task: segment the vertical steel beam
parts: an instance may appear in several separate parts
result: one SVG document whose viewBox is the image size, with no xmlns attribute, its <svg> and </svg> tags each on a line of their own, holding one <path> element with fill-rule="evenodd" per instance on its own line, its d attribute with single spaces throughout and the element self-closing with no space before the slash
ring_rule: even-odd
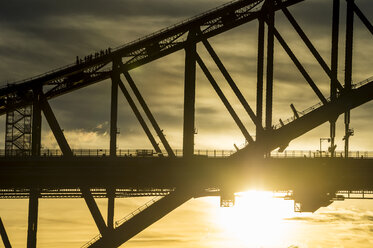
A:
<svg viewBox="0 0 373 248">
<path fill-rule="evenodd" d="M 41 142 L 41 121 L 42 123 L 41 115 L 40 96 L 42 92 L 42 88 L 37 88 L 33 90 L 34 97 L 33 98 L 32 126 L 32 148 L 31 153 L 32 151 L 32 156 L 40 156 Z"/>
<path fill-rule="evenodd" d="M 188 39 L 189 43 L 185 48 L 185 65 L 184 88 L 184 103 L 183 138 L 183 157 L 192 157 L 194 153 L 194 146 L 195 124 L 195 103 L 196 69 L 196 43 L 194 42 L 196 34 L 195 30 L 190 30 L 188 35 Z"/>
<path fill-rule="evenodd" d="M 118 135 L 117 126 L 118 104 L 118 82 L 120 78 L 120 59 L 114 59 L 112 65 L 112 69 L 113 73 L 111 77 L 111 101 L 110 124 L 110 157 L 116 157 L 117 145 L 117 133 Z M 108 204 L 107 207 L 107 226 L 109 230 L 114 229 L 114 222 L 115 200 L 115 188 L 108 188 L 107 191 Z"/>
<path fill-rule="evenodd" d="M 36 248 L 37 242 L 37 234 L 38 214 L 38 205 L 39 191 L 36 189 L 31 189 L 30 191 L 29 204 L 28 225 L 27 246 L 27 248 Z"/>
<path fill-rule="evenodd" d="M 347 6 L 346 29 L 346 37 L 345 60 L 345 91 L 348 92 L 351 90 L 352 82 L 352 66 L 353 44 L 353 36 L 354 14 L 354 0 L 347 0 Z M 350 110 L 345 112 L 345 138 L 344 136 L 345 144 L 345 158 L 349 157 L 348 156 L 349 148 L 349 138 L 351 134 L 350 131 Z"/>
<path fill-rule="evenodd" d="M 119 62 L 115 60 L 113 62 L 113 73 L 111 79 L 111 102 L 110 123 L 110 154 L 111 158 L 116 156 L 117 144 L 117 124 L 118 102 L 118 82 L 120 78 L 120 72 L 118 71 L 119 67 Z"/>
<path fill-rule="evenodd" d="M 274 48 L 274 33 L 275 17 L 275 13 L 273 9 L 274 5 L 274 1 L 267 1 L 268 3 L 267 8 L 268 6 L 267 19 L 268 30 L 267 45 L 267 62 L 266 85 L 266 114 L 265 127 L 268 131 L 272 129 L 272 125 L 273 91 L 273 80 Z"/>
<path fill-rule="evenodd" d="M 32 156 L 36 157 L 40 156 L 41 142 L 41 106 L 42 88 L 38 87 L 33 90 L 34 97 L 33 98 L 33 103 L 32 126 Z M 39 189 L 32 188 L 30 191 L 29 201 L 28 224 L 27 248 L 35 248 L 37 244 L 37 235 L 38 213 L 38 207 Z"/>
<path fill-rule="evenodd" d="M 265 23 L 263 19 L 264 18 L 259 18 L 258 35 L 258 45 L 257 66 L 257 86 L 256 107 L 256 114 L 258 122 L 262 125 L 263 119 L 263 80 L 264 60 L 264 47 L 265 39 L 264 41 L 265 36 L 264 31 L 265 33 Z M 260 139 L 262 128 L 257 127 L 256 130 L 256 140 Z"/>
<path fill-rule="evenodd" d="M 131 88 L 139 102 L 157 134 L 170 157 L 174 157 L 175 155 L 166 138 L 154 117 L 145 101 L 132 78 L 128 72 L 128 71 L 124 70 L 123 73 Z"/>
<path fill-rule="evenodd" d="M 115 198 L 115 188 L 110 188 L 108 189 L 107 190 L 108 205 L 107 220 L 107 226 L 109 230 L 113 230 L 114 228 L 114 222 Z"/>
<path fill-rule="evenodd" d="M 6 232 L 6 230 L 1 218 L 0 219 L 0 234 L 3 241 L 3 243 L 5 248 L 10 248 L 12 247 L 9 240 L 8 236 Z"/>
<path fill-rule="evenodd" d="M 339 27 L 340 5 L 340 0 L 333 0 L 333 5 L 332 28 L 332 40 L 331 63 L 331 77 L 330 92 L 331 102 L 335 101 L 337 96 L 337 90 L 336 86 L 338 81 L 338 59 Z M 335 118 L 330 121 L 330 137 L 331 143 L 330 147 L 331 157 L 335 157 L 335 145 L 336 125 L 336 121 L 338 117 L 337 115 Z"/>
<path fill-rule="evenodd" d="M 240 129 L 248 143 L 252 143 L 253 141 L 252 137 L 250 135 L 242 122 L 236 113 L 223 93 L 213 77 L 202 60 L 198 54 L 197 55 L 197 61 L 199 65 L 216 92 L 223 103 Z"/>
<path fill-rule="evenodd" d="M 228 72 L 218 56 L 210 44 L 207 40 L 208 39 L 203 39 L 202 41 L 204 45 L 216 64 L 228 83 L 235 94 L 255 125 L 256 125 L 258 129 L 263 129 L 261 122 L 259 122 L 255 114 L 246 100 Z"/>
<path fill-rule="evenodd" d="M 128 91 L 121 80 L 119 78 L 119 86 L 121 90 L 128 102 L 135 115 L 151 143 L 157 153 L 160 154 L 162 153 L 161 150 L 158 145 L 148 127 L 137 107 L 133 100 Z"/>
</svg>

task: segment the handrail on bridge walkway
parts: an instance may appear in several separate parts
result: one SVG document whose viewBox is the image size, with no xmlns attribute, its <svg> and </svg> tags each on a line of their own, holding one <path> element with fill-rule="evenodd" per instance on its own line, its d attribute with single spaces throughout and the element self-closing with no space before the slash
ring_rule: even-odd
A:
<svg viewBox="0 0 373 248">
<path fill-rule="evenodd" d="M 310 158 L 331 157 L 331 153 L 326 151 L 312 150 L 286 150 L 282 152 L 274 151 L 271 152 L 271 158 Z M 117 152 L 117 157 L 140 157 L 144 158 L 159 157 L 159 156 L 154 150 L 150 149 L 119 149 Z M 72 149 L 74 156 L 81 157 L 110 157 L 110 149 Z M 194 155 L 212 158 L 225 158 L 230 156 L 236 152 L 235 150 L 218 150 L 198 149 L 200 150 L 195 150 Z M 349 158 L 373 158 L 373 151 L 349 151 Z M 62 157 L 63 155 L 61 150 L 57 149 L 41 149 L 41 157 Z M 5 154 L 5 149 L 0 149 L 0 157 L 27 157 L 31 154 Z M 183 155 L 182 149 L 174 149 L 174 152 L 177 157 L 182 157 Z M 344 157 L 344 151 L 335 151 L 335 157 Z M 163 152 L 163 156 L 167 157 L 166 151 L 161 151 Z"/>
<path fill-rule="evenodd" d="M 297 111 L 300 117 L 305 115 L 320 107 L 324 105 L 322 102 L 320 102 L 302 111 Z M 273 126 L 273 129 L 278 129 L 287 124 L 290 123 L 296 119 L 297 119 L 296 115 L 285 120 L 280 120 L 280 123 L 277 124 Z M 371 82 L 373 82 L 373 76 L 352 85 L 352 89 L 356 89 L 362 86 Z M 328 103 L 332 100 L 331 99 L 330 97 L 326 99 Z"/>
</svg>

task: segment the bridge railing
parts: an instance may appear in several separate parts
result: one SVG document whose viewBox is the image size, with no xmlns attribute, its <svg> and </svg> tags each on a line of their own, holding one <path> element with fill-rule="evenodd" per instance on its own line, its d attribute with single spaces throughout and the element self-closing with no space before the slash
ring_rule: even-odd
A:
<svg viewBox="0 0 373 248">
<path fill-rule="evenodd" d="M 302 158 L 300 157 L 308 158 L 331 157 L 331 153 L 324 151 L 321 152 L 317 150 L 286 150 L 282 152 L 275 151 L 271 152 L 271 157 L 276 158 Z M 154 150 L 150 149 L 118 149 L 117 152 L 117 157 L 158 157 L 158 154 Z M 74 156 L 81 157 L 106 157 L 110 156 L 110 149 L 72 149 Z M 194 151 L 195 156 L 200 156 L 214 158 L 222 158 L 231 156 L 236 150 L 213 150 L 199 149 Z M 373 158 L 373 151 L 349 151 L 349 158 Z M 63 156 L 61 150 L 57 149 L 41 149 L 41 157 L 59 157 Z M 183 153 L 182 149 L 175 149 L 174 152 L 177 157 L 182 157 Z M 335 157 L 344 157 L 344 151 L 335 151 Z M 5 157 L 5 150 L 0 150 L 0 157 Z M 15 154 L 13 155 L 7 155 L 7 157 L 23 157 Z M 163 156 L 167 156 L 166 151 L 162 151 Z"/>
<path fill-rule="evenodd" d="M 164 197 L 165 196 L 157 196 L 151 199 L 151 200 L 147 202 L 143 205 L 138 208 L 123 218 L 117 221 L 115 221 L 115 228 L 119 227 L 122 224 L 132 218 L 136 215 L 156 202 Z"/>
<path fill-rule="evenodd" d="M 321 152 L 317 150 L 311 150 L 307 151 L 299 150 L 286 150 L 283 152 L 276 152 L 278 151 L 271 152 L 271 157 L 276 158 L 314 158 L 327 157 L 331 157 L 331 153 L 323 151 Z M 373 151 L 350 151 L 348 157 L 351 158 L 373 158 Z M 334 158 L 335 157 L 339 158 L 344 157 L 344 151 L 336 151 L 335 154 Z"/>
<path fill-rule="evenodd" d="M 302 111 L 300 111 L 299 110 L 298 115 L 301 116 L 305 115 L 322 106 L 323 106 L 323 103 L 321 102 L 318 103 Z M 273 129 L 278 129 L 282 127 L 282 126 L 294 121 L 297 118 L 294 116 L 282 121 L 281 119 L 280 123 L 277 124 L 273 126 Z M 373 81 L 373 76 L 364 80 L 352 85 L 352 88 L 355 89 L 360 87 L 364 85 Z M 326 99 L 327 101 L 328 102 L 332 101 L 330 97 Z"/>
<path fill-rule="evenodd" d="M 373 81 L 373 76 L 370 77 L 358 83 L 352 85 L 352 88 L 355 89 L 360 87 L 368 83 Z"/>
<path fill-rule="evenodd" d="M 300 117 L 309 113 L 318 108 L 322 106 L 324 104 L 321 102 L 318 103 L 302 111 L 297 111 Z M 280 123 L 277 124 L 273 126 L 273 129 L 278 129 L 285 125 L 290 123 L 297 119 L 296 116 L 294 116 L 282 121 L 281 119 Z M 330 102 L 330 97 L 326 99 L 328 103 L 329 102 Z"/>
<path fill-rule="evenodd" d="M 117 157 L 158 157 L 159 155 L 157 152 L 151 149 L 119 149 L 115 152 Z M 105 157 L 110 156 L 110 149 L 72 149 L 74 156 L 85 157 Z M 233 154 L 236 150 L 216 150 L 200 149 L 194 150 L 194 154 L 198 156 L 215 157 L 228 157 Z M 59 157 L 63 156 L 62 150 L 58 149 L 41 149 L 41 157 Z M 174 152 L 177 157 L 183 157 L 183 149 L 173 149 Z M 5 157 L 6 155 L 4 149 L 0 149 L 0 157 Z M 7 157 L 22 157 L 21 155 L 13 154 L 8 154 Z M 167 151 L 162 151 L 163 156 L 167 156 Z"/>
</svg>

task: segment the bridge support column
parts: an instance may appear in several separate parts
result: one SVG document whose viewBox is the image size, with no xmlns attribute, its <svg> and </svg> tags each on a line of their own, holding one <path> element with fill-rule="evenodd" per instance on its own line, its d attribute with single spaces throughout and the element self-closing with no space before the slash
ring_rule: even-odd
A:
<svg viewBox="0 0 373 248">
<path fill-rule="evenodd" d="M 338 82 L 338 56 L 339 28 L 340 4 L 340 0 L 333 0 L 333 5 L 332 28 L 332 35 L 331 68 L 331 77 L 330 92 L 331 102 L 335 101 L 337 96 L 337 90 L 336 86 Z M 330 121 L 330 138 L 331 142 L 330 145 L 330 149 L 331 157 L 335 157 L 335 147 L 336 123 L 337 116 L 336 118 Z"/>
<path fill-rule="evenodd" d="M 259 18 L 258 37 L 258 47 L 257 68 L 257 86 L 256 107 L 256 111 L 257 121 L 261 124 L 262 124 L 263 116 L 263 79 L 264 57 L 264 37 L 265 27 L 263 18 Z M 260 135 L 263 130 L 257 126 L 256 131 L 256 140 L 260 139 Z"/>
<path fill-rule="evenodd" d="M 114 61 L 113 62 L 113 74 L 111 80 L 112 80 L 111 95 L 111 102 L 110 123 L 110 156 L 114 157 L 116 156 L 117 142 L 117 112 L 118 106 L 118 82 L 120 78 L 119 66 L 120 66 L 118 62 Z"/>
<path fill-rule="evenodd" d="M 110 157 L 116 157 L 117 145 L 117 133 L 118 135 L 117 126 L 118 100 L 118 82 L 120 79 L 120 61 L 114 60 L 113 63 L 113 74 L 111 80 L 112 80 L 111 95 L 111 102 L 110 125 Z M 114 218 L 115 196 L 115 188 L 108 188 L 107 191 L 108 204 L 107 215 L 107 226 L 109 230 L 114 229 Z"/>
<path fill-rule="evenodd" d="M 185 49 L 185 66 L 184 99 L 184 113 L 183 136 L 183 157 L 192 157 L 194 153 L 194 145 L 195 123 L 195 91 L 196 69 L 196 55 L 197 57 L 196 48 L 196 43 L 193 42 L 196 34 L 195 30 L 190 30 L 188 35 L 188 39 L 190 42 Z"/>
<path fill-rule="evenodd" d="M 33 98 L 32 126 L 32 156 L 36 157 L 40 156 L 41 142 L 41 106 L 40 100 L 42 92 L 42 88 L 37 88 L 33 90 L 34 97 Z M 29 201 L 28 224 L 27 244 L 27 248 L 35 248 L 37 244 L 37 235 L 38 213 L 38 204 L 39 190 L 31 187 L 30 192 Z"/>
<path fill-rule="evenodd" d="M 113 230 L 114 228 L 114 219 L 115 201 L 115 188 L 110 188 L 112 189 L 107 189 L 108 206 L 107 219 L 107 224 L 108 230 Z"/>
<path fill-rule="evenodd" d="M 31 153 L 32 151 L 32 156 L 40 156 L 41 142 L 41 121 L 42 123 L 41 114 L 40 98 L 41 96 L 41 89 L 38 88 L 33 90 L 34 97 L 33 102 L 32 123 L 32 140 L 31 147 L 32 145 Z"/>
<path fill-rule="evenodd" d="M 37 189 L 31 189 L 30 193 L 29 202 L 28 226 L 27 247 L 28 248 L 36 248 L 37 242 L 37 234 L 38 214 L 38 200 L 39 194 Z"/>
<path fill-rule="evenodd" d="M 347 0 L 347 8 L 346 33 L 345 68 L 345 91 L 348 92 L 351 90 L 352 80 L 352 66 L 353 44 L 353 34 L 354 12 L 353 13 L 354 6 L 354 0 Z M 348 158 L 349 148 L 349 138 L 352 134 L 350 127 L 350 110 L 345 113 L 345 134 L 344 138 L 345 142 L 345 158 Z"/>
<path fill-rule="evenodd" d="M 268 17 L 267 25 L 268 23 L 267 52 L 267 62 L 266 85 L 266 123 L 265 128 L 268 130 L 272 129 L 272 119 L 273 97 L 273 81 L 274 47 L 274 30 L 275 14 L 273 10 L 273 1 L 269 1 L 268 4 Z"/>
</svg>

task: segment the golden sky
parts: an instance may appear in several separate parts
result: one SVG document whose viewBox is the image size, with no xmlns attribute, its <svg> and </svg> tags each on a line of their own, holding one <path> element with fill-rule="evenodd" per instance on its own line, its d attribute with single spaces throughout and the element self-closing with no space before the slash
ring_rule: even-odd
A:
<svg viewBox="0 0 373 248">
<path fill-rule="evenodd" d="M 227 248 L 231 247 L 244 248 L 278 248 L 299 247 L 303 248 L 322 247 L 357 247 L 368 248 L 373 246 L 372 234 L 373 230 L 373 201 L 349 200 L 334 203 L 329 207 L 320 209 L 315 213 L 293 213 L 293 202 L 272 198 L 272 192 L 256 192 L 250 191 L 244 196 L 238 196 L 235 208 L 219 208 L 219 197 L 210 197 L 191 200 L 148 228 L 121 247 L 149 247 L 216 248 Z M 87 207 L 82 199 L 41 199 L 40 204 L 38 238 L 38 247 L 79 247 L 99 233 L 97 229 Z M 27 200 L 0 200 L 0 212 L 12 243 L 13 247 L 25 247 L 27 230 Z M 119 220 L 152 198 L 141 199 L 117 199 L 116 206 L 115 219 Z M 105 216 L 106 199 L 96 200 Z"/>
<path fill-rule="evenodd" d="M 6 1 L 0 10 L 0 82 L 6 83 L 36 75 L 75 61 L 77 55 L 81 57 L 108 47 L 116 47 L 226 2 L 222 0 L 139 1 L 131 0 L 99 1 L 38 1 Z M 193 199 L 170 214 L 130 241 L 126 247 L 284 247 L 373 247 L 373 202 L 353 200 L 335 203 L 312 214 L 292 214 L 292 202 L 270 198 L 267 193 L 250 193 L 237 199 L 237 207 L 230 209 L 220 209 L 218 198 Z M 182 148 L 183 83 L 184 75 L 184 52 L 180 51 L 134 70 L 130 72 L 173 148 Z M 110 81 L 105 81 L 51 100 L 50 103 L 72 148 L 109 148 Z M 83 200 L 40 200 L 39 230 L 38 237 L 40 247 L 78 247 L 98 233 Z M 196 112 L 196 126 L 198 133 L 195 137 L 195 149 L 234 149 L 233 144 L 242 145 L 244 138 L 198 67 L 197 72 Z M 251 106 L 255 110 L 256 82 L 257 22 L 253 21 L 209 40 Z M 275 46 L 274 97 L 274 124 L 293 115 L 289 106 L 292 102 L 300 111 L 320 102 L 277 42 Z M 308 0 L 289 8 L 326 61 L 330 61 L 331 33 L 331 1 L 317 0 Z M 326 97 L 329 93 L 329 80 L 280 12 L 276 17 L 276 26 Z M 0 214 L 5 224 L 14 247 L 24 247 L 26 239 L 27 200 L 0 200 Z M 353 69 L 353 81 L 356 83 L 372 76 L 373 52 L 372 37 L 356 16 Z M 147 148 L 151 146 L 125 100 L 120 94 L 118 125 L 120 132 L 118 139 L 118 149 Z M 373 151 L 371 124 L 372 102 L 352 111 L 351 127 L 355 128 L 355 134 L 351 139 L 351 150 Z M 251 134 L 255 133 L 254 126 L 203 47 L 199 44 L 198 51 Z M 319 150 L 320 137 L 328 137 L 329 127 L 325 124 L 290 143 L 288 150 Z M 121 218 L 149 199 L 119 199 L 117 203 L 116 218 Z M 339 80 L 343 83 L 345 1 L 341 1 L 341 17 L 339 69 Z M 43 124 L 43 148 L 58 148 L 54 138 L 48 126 Z M 370 21 L 373 20 L 373 3 L 368 0 L 355 0 Z M 337 123 L 337 149 L 343 149 L 343 116 Z M 5 127 L 5 116 L 0 116 L 0 137 L 4 137 Z M 97 200 L 104 213 L 105 200 Z M 4 139 L 0 139 L 0 146 L 4 146 Z"/>
</svg>

